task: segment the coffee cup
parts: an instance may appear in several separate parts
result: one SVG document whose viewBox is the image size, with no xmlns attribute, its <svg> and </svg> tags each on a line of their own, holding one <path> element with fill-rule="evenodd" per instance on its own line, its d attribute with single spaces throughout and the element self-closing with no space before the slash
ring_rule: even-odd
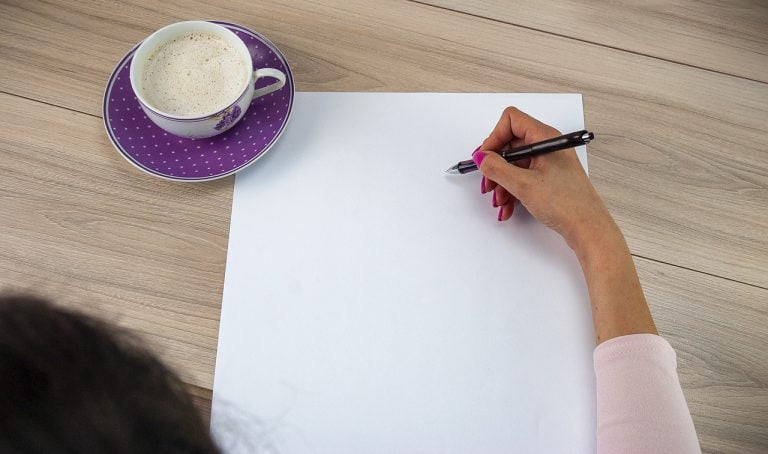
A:
<svg viewBox="0 0 768 454">
<path fill-rule="evenodd" d="M 266 95 L 282 88 L 286 81 L 286 75 L 282 71 L 272 68 L 262 68 L 254 71 L 252 58 L 245 44 L 235 33 L 220 25 L 204 21 L 186 21 L 169 25 L 158 30 L 143 41 L 135 52 L 130 68 L 130 83 L 142 109 L 150 120 L 164 130 L 177 136 L 188 138 L 206 138 L 222 133 L 234 126 L 245 114 L 253 99 Z M 275 82 L 255 90 L 256 81 L 264 77 L 273 78 Z"/>
</svg>

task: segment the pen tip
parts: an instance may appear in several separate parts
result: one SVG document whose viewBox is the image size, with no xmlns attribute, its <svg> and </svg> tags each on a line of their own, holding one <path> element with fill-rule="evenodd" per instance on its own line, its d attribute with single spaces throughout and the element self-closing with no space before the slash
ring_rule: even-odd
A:
<svg viewBox="0 0 768 454">
<path fill-rule="evenodd" d="M 450 168 L 446 170 L 446 173 L 453 174 L 458 174 L 458 167 L 459 166 L 455 165 Z"/>
</svg>

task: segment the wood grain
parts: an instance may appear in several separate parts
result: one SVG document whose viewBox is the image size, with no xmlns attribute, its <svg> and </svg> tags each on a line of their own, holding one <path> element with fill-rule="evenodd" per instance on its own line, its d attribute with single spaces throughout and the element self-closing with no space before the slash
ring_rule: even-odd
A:
<svg viewBox="0 0 768 454">
<path fill-rule="evenodd" d="M 634 254 L 768 288 L 768 244 L 764 241 L 768 221 L 768 153 L 764 153 L 768 134 L 768 85 L 728 76 L 413 3 L 385 2 L 375 4 L 362 0 L 315 2 L 303 1 L 262 3 L 257 9 L 244 0 L 229 2 L 224 6 L 176 0 L 163 3 L 162 9 L 136 0 L 128 4 L 15 2 L 0 5 L 0 56 L 7 64 L 2 67 L 0 90 L 97 115 L 104 82 L 116 61 L 135 42 L 162 24 L 192 17 L 214 17 L 238 21 L 259 30 L 277 42 L 295 69 L 298 87 L 302 90 L 584 92 L 587 125 L 599 135 L 590 147 L 591 171 L 595 182 L 625 232 Z M 34 36 L 33 40 L 9 39 L 20 36 Z"/>
<path fill-rule="evenodd" d="M 99 118 L 0 93 L 0 213 L 4 213 L 0 222 L 0 288 L 42 293 L 55 301 L 101 316 L 144 335 L 153 347 L 181 373 L 185 380 L 200 386 L 211 387 L 216 344 L 231 202 L 232 179 L 202 184 L 176 184 L 143 176 L 121 159 L 108 141 Z"/>
<path fill-rule="evenodd" d="M 498 0 L 417 0 L 419 2 L 551 33 L 723 73 L 768 83 L 768 3 L 751 0 L 712 1 L 676 0 L 657 2 L 642 2 L 626 0 L 543 0 L 532 2 Z"/>
<path fill-rule="evenodd" d="M 768 331 L 765 326 L 768 319 L 768 291 L 636 257 L 635 262 L 650 306 L 660 333 L 676 348 L 681 383 L 693 417 L 702 448 L 705 453 L 768 453 Z"/>
<path fill-rule="evenodd" d="M 211 416 L 212 392 L 210 389 L 200 387 L 192 385 L 187 385 L 187 391 L 192 400 L 193 404 L 203 420 L 203 421 L 206 426 L 210 426 Z"/>
</svg>

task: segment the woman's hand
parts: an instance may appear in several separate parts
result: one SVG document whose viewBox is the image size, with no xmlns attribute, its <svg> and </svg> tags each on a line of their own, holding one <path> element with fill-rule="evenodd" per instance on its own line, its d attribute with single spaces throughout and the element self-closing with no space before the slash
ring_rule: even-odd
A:
<svg viewBox="0 0 768 454">
<path fill-rule="evenodd" d="M 505 110 L 494 130 L 472 157 L 484 175 L 482 192 L 494 191 L 494 205 L 500 206 L 499 221 L 509 219 L 517 199 L 541 222 L 560 233 L 579 258 L 589 290 L 597 339 L 598 343 L 621 335 L 641 333 L 657 333 L 647 305 L 625 240 L 581 166 L 574 149 L 554 152 L 533 157 L 527 162 L 508 163 L 496 153 L 507 146 L 513 147 L 536 142 L 561 135 L 559 131 L 510 106 Z"/>
<path fill-rule="evenodd" d="M 605 206 L 589 180 L 578 159 L 574 149 L 564 150 L 537 156 L 512 164 L 508 163 L 496 153 L 508 146 L 512 148 L 544 140 L 561 135 L 559 131 L 512 107 L 507 107 L 494 130 L 472 156 L 484 176 L 481 189 L 483 193 L 493 191 L 493 205 L 499 207 L 498 221 L 508 220 L 512 215 L 516 201 L 520 201 L 532 215 L 542 223 L 560 233 L 572 249 L 578 252 L 589 243 L 607 234 L 620 234 Z"/>
</svg>

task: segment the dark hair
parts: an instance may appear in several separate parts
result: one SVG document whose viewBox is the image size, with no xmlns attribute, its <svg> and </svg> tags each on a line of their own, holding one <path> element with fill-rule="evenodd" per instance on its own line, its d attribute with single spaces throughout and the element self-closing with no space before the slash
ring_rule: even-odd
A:
<svg viewBox="0 0 768 454">
<path fill-rule="evenodd" d="M 22 296 L 0 296 L 0 452 L 4 454 L 17 453 L 214 453 L 218 452 L 180 379 L 152 354 L 132 335 L 88 316 L 59 308 L 41 299 Z"/>
</svg>

